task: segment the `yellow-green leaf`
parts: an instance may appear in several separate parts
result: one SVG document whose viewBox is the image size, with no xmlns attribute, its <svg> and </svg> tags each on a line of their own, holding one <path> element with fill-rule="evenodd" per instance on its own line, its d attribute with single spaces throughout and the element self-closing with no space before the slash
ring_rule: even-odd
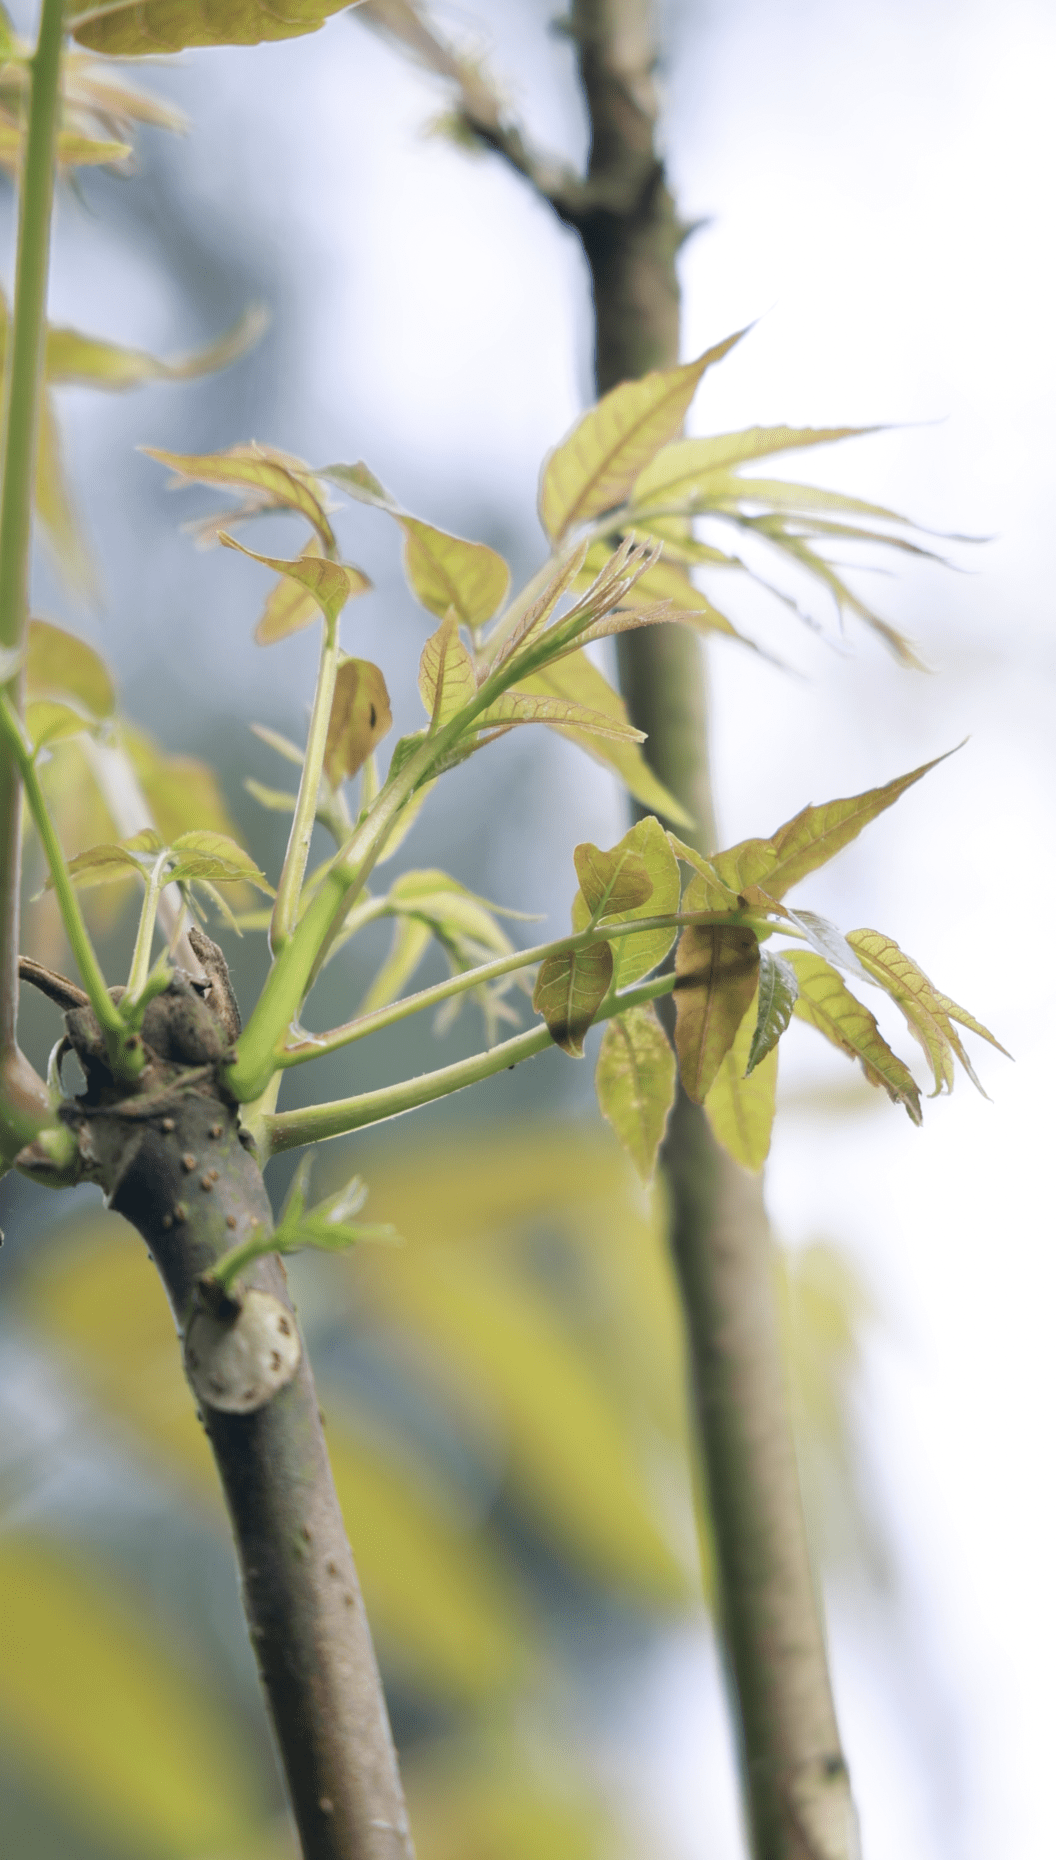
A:
<svg viewBox="0 0 1056 1860">
<path fill-rule="evenodd" d="M 778 856 L 772 841 L 751 838 L 713 856 L 711 864 L 721 884 L 740 897 L 762 885 L 769 892 L 768 879 L 776 864 Z"/>
<path fill-rule="evenodd" d="M 633 825 L 608 856 L 614 860 L 628 856 L 640 861 L 650 881 L 651 890 L 641 902 L 619 911 L 606 912 L 606 921 L 633 924 L 636 918 L 663 916 L 678 911 L 680 882 L 677 864 L 666 835 L 655 818 L 649 816 Z M 629 935 L 612 944 L 614 965 L 613 981 L 616 988 L 627 987 L 657 967 L 667 954 L 675 939 L 677 929 L 656 929 L 633 936 Z M 582 889 L 573 900 L 572 923 L 577 932 L 587 928 L 591 913 Z"/>
<path fill-rule="evenodd" d="M 731 1047 L 723 1059 L 704 1100 L 705 1113 L 716 1140 L 739 1165 L 754 1173 L 761 1169 L 769 1152 L 776 1099 L 778 1056 L 776 1042 L 749 1071 L 752 1045 L 760 1014 L 758 995 L 742 1018 Z"/>
<path fill-rule="evenodd" d="M 29 623 L 26 662 L 27 693 L 32 697 L 61 695 L 73 699 L 94 719 L 101 720 L 113 714 L 115 702 L 114 688 L 104 661 L 85 641 L 48 622 L 33 618 Z"/>
<path fill-rule="evenodd" d="M 776 956 L 761 948 L 759 985 L 757 997 L 757 1017 L 750 1041 L 744 1077 L 750 1076 L 762 1061 L 776 1046 L 789 1024 L 798 994 L 798 980 L 795 970 L 785 956 Z"/>
<path fill-rule="evenodd" d="M 692 818 L 653 772 L 634 738 L 605 738 L 564 725 L 552 725 L 592 757 L 615 771 L 630 794 L 644 806 L 678 825 L 693 827 Z M 624 725 L 628 721 L 625 702 L 585 653 L 577 652 L 520 681 L 519 691 L 571 699 Z"/>
<path fill-rule="evenodd" d="M 910 1071 L 886 1043 L 872 1014 L 848 989 L 839 975 L 821 956 L 805 951 L 797 951 L 785 957 L 797 975 L 799 990 L 794 1012 L 847 1055 L 860 1061 L 865 1076 L 873 1086 L 882 1086 L 893 1102 L 903 1104 L 912 1121 L 919 1126 L 922 1120 L 919 1091 Z"/>
<path fill-rule="evenodd" d="M 422 701 L 434 727 L 439 728 L 448 722 L 476 695 L 477 683 L 472 658 L 460 637 L 458 616 L 452 607 L 445 615 L 440 626 L 423 647 L 419 667 L 418 686 Z"/>
<path fill-rule="evenodd" d="M 53 742 L 83 733 L 90 726 L 82 713 L 59 701 L 47 698 L 30 702 L 26 709 L 26 728 L 34 750 L 38 750 Z"/>
<path fill-rule="evenodd" d="M 766 892 L 778 900 L 802 878 L 825 863 L 857 837 L 861 830 L 948 756 L 951 751 L 884 785 L 857 795 L 818 806 L 807 806 L 772 835 L 770 841 L 777 855 L 775 862 L 762 879 Z"/>
<path fill-rule="evenodd" d="M 683 1086 L 693 1102 L 703 1103 L 733 1042 L 756 991 L 759 968 L 759 944 L 752 930 L 740 926 L 690 926 L 683 931 L 676 950 L 676 1016 L 675 1043 Z"/>
<path fill-rule="evenodd" d="M 433 927 L 431 923 L 409 915 L 400 915 L 395 919 L 392 941 L 387 957 L 376 973 L 360 1005 L 359 1013 L 365 1014 L 385 1006 L 398 998 L 423 959 L 433 939 Z"/>
<path fill-rule="evenodd" d="M 104 842 L 86 849 L 68 860 L 68 869 L 74 884 L 79 888 L 111 883 L 125 878 L 130 869 L 143 878 L 146 874 L 146 866 L 164 847 L 158 835 L 137 835 L 133 840 L 125 842 Z M 53 881 L 49 874 L 45 889 L 52 889 Z"/>
<path fill-rule="evenodd" d="M 60 129 L 57 140 L 57 162 L 61 169 L 84 166 L 99 166 L 125 161 L 133 152 L 131 145 L 111 140 L 98 140 L 68 129 Z M 5 118 L 0 120 L 0 166 L 13 175 L 19 174 L 22 157 L 22 132 L 18 124 Z"/>
<path fill-rule="evenodd" d="M 609 712 L 594 710 L 570 698 L 545 694 L 523 688 L 513 688 L 498 697 L 478 719 L 478 727 L 485 728 L 500 724 L 546 723 L 556 727 L 574 728 L 579 734 L 634 743 L 644 741 L 644 734 Z"/>
<path fill-rule="evenodd" d="M 172 849 L 175 859 L 174 878 L 229 883 L 246 881 L 263 891 L 270 891 L 263 874 L 242 847 L 228 835 L 208 829 L 192 829 L 181 834 L 172 841 Z"/>
<path fill-rule="evenodd" d="M 318 619 L 320 609 L 317 600 L 304 583 L 283 573 L 268 596 L 260 619 L 254 633 L 256 643 L 265 645 L 286 637 L 308 626 Z M 322 551 L 318 536 L 313 535 L 299 559 L 321 557 Z"/>
<path fill-rule="evenodd" d="M 405 534 L 404 563 L 407 578 L 420 603 L 429 611 L 442 618 L 452 607 L 461 623 L 475 629 L 490 619 L 506 597 L 511 573 L 502 557 L 485 545 L 451 535 L 417 519 L 403 516 L 398 519 Z"/>
<path fill-rule="evenodd" d="M 675 1093 L 676 1069 L 674 1054 L 651 1004 L 631 1009 L 609 1020 L 604 1030 L 595 1073 L 595 1086 L 599 1108 L 630 1156 L 643 1183 L 651 1181 Z"/>
<path fill-rule="evenodd" d="M 606 852 L 588 842 L 575 847 L 573 857 L 581 891 L 592 919 L 606 918 L 643 903 L 652 896 L 653 885 L 644 861 L 628 848 L 618 847 Z"/>
<path fill-rule="evenodd" d="M 272 0 L 266 6 L 263 0 L 124 0 L 79 13 L 68 24 L 76 41 L 93 51 L 117 57 L 154 56 L 193 47 L 255 44 L 288 39 L 318 30 L 332 14 L 343 9 L 348 0 Z"/>
<path fill-rule="evenodd" d="M 732 912 L 738 908 L 738 894 L 721 881 L 711 862 L 672 833 L 668 832 L 668 841 L 677 858 L 690 866 L 694 873 L 682 897 L 681 909 L 686 912 Z"/>
<path fill-rule="evenodd" d="M 267 1813 L 250 1753 L 236 1734 L 233 1713 L 194 1675 L 185 1650 L 168 1643 L 148 1595 L 131 1592 L 126 1577 L 105 1576 L 92 1557 L 8 1531 L 0 1541 L 0 1580 L 5 1600 L 4 1657 L 0 1664 L 0 1705 L 7 1756 L 53 1798 L 71 1820 L 117 1850 L 158 1860 L 183 1860 L 191 1854 L 248 1854 L 264 1834 Z"/>
<path fill-rule="evenodd" d="M 676 440 L 662 449 L 645 468 L 633 485 L 632 504 L 641 508 L 681 506 L 692 501 L 712 474 L 758 457 L 830 443 L 880 430 L 876 427 L 845 427 L 829 429 L 799 429 L 782 426 L 769 428 L 753 427 L 740 433 Z"/>
<path fill-rule="evenodd" d="M 97 592 L 96 573 L 91 551 L 85 538 L 65 473 L 62 440 L 50 393 L 46 389 L 40 395 L 38 443 L 35 489 L 36 511 L 65 580 L 76 593 L 91 599 Z"/>
<path fill-rule="evenodd" d="M 612 982 L 613 970 L 612 950 L 608 942 L 599 942 L 582 950 L 570 951 L 548 958 L 540 967 L 533 996 L 533 1006 L 543 1018 L 556 1044 L 572 1056 L 582 1056 L 584 1038 Z"/>
<path fill-rule="evenodd" d="M 919 966 L 901 950 L 894 940 L 869 928 L 849 932 L 847 939 L 871 975 L 896 1002 L 932 1066 L 936 1095 L 944 1089 L 952 1090 L 954 1074 L 953 1061 L 954 1054 L 980 1092 L 985 1094 L 953 1024 L 954 1019 L 972 1027 L 972 1018 L 936 990 Z M 998 1042 L 975 1022 L 975 1029 L 997 1047 Z"/>
<path fill-rule="evenodd" d="M 48 327 L 45 354 L 45 376 L 53 386 L 75 384 L 121 392 L 153 380 L 180 381 L 218 372 L 240 358 L 257 342 L 268 325 L 268 313 L 258 305 L 247 310 L 234 326 L 216 341 L 185 356 L 167 362 L 141 350 L 120 346 L 65 327 Z"/>
<path fill-rule="evenodd" d="M 354 567 L 305 553 L 293 560 L 272 557 L 249 549 L 221 530 L 218 540 L 225 546 L 234 549 L 291 580 L 309 593 L 330 624 L 335 626 L 343 608 L 350 599 L 368 590 L 373 585 L 362 572 Z M 259 639 L 261 622 L 256 635 Z"/>
<path fill-rule="evenodd" d="M 253 493 L 260 501 L 260 508 L 287 509 L 305 516 L 312 525 L 326 549 L 336 551 L 336 540 L 320 498 L 313 486 L 312 475 L 306 466 L 262 445 L 235 446 L 226 452 L 209 455 L 182 455 L 148 447 L 142 448 L 146 453 L 188 480 Z"/>
<path fill-rule="evenodd" d="M 369 661 L 344 656 L 338 668 L 323 766 L 328 780 L 334 788 L 358 771 L 393 723 L 390 702 L 382 671 Z"/>
<path fill-rule="evenodd" d="M 633 485 L 658 450 L 678 432 L 703 373 L 713 363 L 721 359 L 743 335 L 741 331 L 717 345 L 691 364 L 651 373 L 613 388 L 580 420 L 543 466 L 538 510 L 545 531 L 552 540 L 559 541 L 571 527 L 624 502 Z"/>
</svg>

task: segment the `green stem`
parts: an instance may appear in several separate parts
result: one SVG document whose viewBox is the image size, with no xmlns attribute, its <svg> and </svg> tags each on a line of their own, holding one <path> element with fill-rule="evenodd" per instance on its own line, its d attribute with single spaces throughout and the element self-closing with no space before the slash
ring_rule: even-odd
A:
<svg viewBox="0 0 1056 1860">
<path fill-rule="evenodd" d="M 21 652 L 26 634 L 33 489 L 35 483 L 39 400 L 43 368 L 47 287 L 64 7 L 64 0 L 43 0 L 37 48 L 29 64 L 28 119 L 22 177 L 13 315 L 4 387 L 2 489 L 0 493 L 0 647 Z M 17 763 L 0 756 L 0 1082 L 0 1126 L 13 1117 L 11 1139 L 47 1107 L 46 1089 L 17 1047 L 17 1025 L 22 803 Z M 8 684 L 16 714 L 21 708 L 21 674 Z"/>
<path fill-rule="evenodd" d="M 493 1076 L 547 1049 L 555 1043 L 546 1025 L 527 1030 L 479 1054 L 396 1085 L 325 1104 L 273 1114 L 261 1120 L 261 1149 L 265 1159 L 279 1152 L 329 1139 L 408 1112 Z M 605 1000 L 594 1019 L 596 1023 L 671 993 L 676 985 L 676 977 L 669 972 Z"/>
<path fill-rule="evenodd" d="M 118 1007 L 110 995 L 91 942 L 41 786 L 31 747 L 24 736 L 22 726 L 5 693 L 0 695 L 0 727 L 19 772 L 52 878 L 64 927 L 93 1011 L 106 1039 L 108 1057 L 116 1082 L 131 1083 L 143 1069 L 143 1040 L 131 1033 Z"/>
<path fill-rule="evenodd" d="M 749 913 L 689 912 L 667 914 L 645 919 L 601 925 L 482 964 L 352 1020 L 333 1030 L 284 1048 L 278 1056 L 278 1064 L 286 1069 L 332 1052 L 450 998 L 557 955 L 582 950 L 599 941 L 617 941 L 626 936 L 691 925 L 733 925 L 783 933 L 804 941 L 803 932 L 775 925 L 772 920 Z"/>
<path fill-rule="evenodd" d="M 338 670 L 337 620 L 326 619 L 313 706 L 294 815 L 272 915 L 270 942 L 273 953 L 277 956 L 288 942 L 295 927 L 314 825 L 318 796 Z"/>
</svg>

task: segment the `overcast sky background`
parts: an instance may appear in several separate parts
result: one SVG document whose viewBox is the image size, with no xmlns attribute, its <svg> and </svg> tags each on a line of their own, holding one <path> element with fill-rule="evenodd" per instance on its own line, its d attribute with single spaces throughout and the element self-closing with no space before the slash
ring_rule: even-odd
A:
<svg viewBox="0 0 1056 1860">
<path fill-rule="evenodd" d="M 688 424 L 695 433 L 766 424 L 899 423 L 896 430 L 805 462 L 800 475 L 895 505 L 931 528 L 993 538 L 952 552 L 966 574 L 899 564 L 897 577 L 862 584 L 921 648 L 932 675 L 901 672 L 863 632 L 830 644 L 744 603 L 744 623 L 800 673 L 793 678 L 726 644 L 711 654 L 718 803 L 724 841 L 771 830 L 803 805 L 870 786 L 970 740 L 801 894 L 841 925 L 884 928 L 1016 1055 L 972 1050 L 990 1104 L 961 1076 L 953 1102 L 928 1103 L 921 1133 L 889 1105 L 829 1119 L 796 1111 L 805 1088 L 854 1076 L 804 1031 L 781 1049 L 792 1106 L 778 1125 L 767 1188 L 778 1231 L 793 1246 L 823 1234 L 847 1248 L 876 1297 L 860 1399 L 865 1460 L 897 1559 L 896 1599 L 837 1589 L 830 1604 L 836 1686 L 869 1860 L 1040 1860 L 1051 1853 L 1053 1599 L 1052 1421 L 1051 996 L 1044 931 L 1053 914 L 1054 687 L 1051 558 L 1054 14 L 1042 2 L 685 1 L 664 9 L 667 154 L 684 217 L 714 216 L 684 249 L 684 355 L 757 318 L 756 330 L 703 385 Z M 247 644 L 265 578 L 231 555 L 194 556 L 174 520 L 209 504 L 169 501 L 137 441 L 202 450 L 257 436 L 318 462 L 362 457 L 421 515 L 494 542 L 526 573 L 541 553 L 533 511 L 538 462 L 590 397 L 585 271 L 574 243 L 495 160 L 470 160 L 420 130 L 442 104 L 434 87 L 358 24 L 338 19 L 317 36 L 260 51 L 199 54 L 144 74 L 194 119 L 185 145 L 145 138 L 141 181 L 93 178 L 84 205 L 63 202 L 52 317 L 165 353 L 210 336 L 253 295 L 269 300 L 275 321 L 259 354 L 224 383 L 112 401 L 68 393 L 70 450 L 110 589 L 106 615 L 77 618 L 117 663 L 128 703 L 175 749 L 182 704 L 199 705 L 198 746 L 232 756 L 231 718 L 248 713 L 294 729 L 311 685 L 312 649 L 298 640 L 260 654 Z M 509 835 L 472 813 L 463 787 L 416 852 L 561 925 L 573 887 L 571 846 L 617 838 L 624 814 L 616 789 L 570 754 L 515 744 L 495 773 Z M 671 1860 L 733 1860 L 740 1852 L 729 1750 L 712 1653 L 695 1638 L 669 1647 L 643 1697 L 613 1708 L 612 1789 L 651 1796 Z M 536 139 L 577 156 L 584 145 L 569 53 L 535 0 L 443 10 L 453 31 L 478 30 Z M 345 645 L 383 662 L 403 727 L 416 727 L 413 671 L 426 627 L 396 583 L 395 545 L 373 519 L 357 515 L 342 533 L 385 597 L 357 608 Z M 41 611 L 69 613 L 44 567 L 37 587 Z M 158 679 L 159 624 L 185 648 Z M 554 1087 L 582 1105 L 584 1079 Z"/>
</svg>

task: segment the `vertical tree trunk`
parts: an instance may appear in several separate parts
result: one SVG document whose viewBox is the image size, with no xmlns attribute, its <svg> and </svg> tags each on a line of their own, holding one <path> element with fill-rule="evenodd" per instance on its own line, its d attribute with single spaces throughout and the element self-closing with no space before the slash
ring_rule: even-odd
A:
<svg viewBox="0 0 1056 1860">
<path fill-rule="evenodd" d="M 821 1613 L 807 1549 L 776 1314 L 771 1243 L 760 1179 L 741 1171 L 714 1142 L 702 1112 L 680 1090 L 662 1155 L 670 1205 L 670 1241 L 685 1313 L 708 1507 L 715 1537 L 726 1664 L 736 1707 L 744 1788 L 754 1854 L 761 1860 L 850 1860 L 857 1851 L 856 1820 L 832 1702 Z M 599 395 L 623 379 L 678 362 L 680 302 L 675 260 L 682 233 L 656 148 L 655 43 L 649 0 L 573 0 L 570 21 L 592 133 L 588 183 L 607 204 L 590 208 L 577 223 L 591 272 L 596 322 L 596 376 Z M 697 821 L 696 844 L 706 853 L 715 845 L 708 757 L 706 679 L 698 640 L 687 630 L 671 626 L 632 631 L 619 636 L 619 678 L 634 724 L 647 732 L 646 754 L 657 773 Z"/>
</svg>

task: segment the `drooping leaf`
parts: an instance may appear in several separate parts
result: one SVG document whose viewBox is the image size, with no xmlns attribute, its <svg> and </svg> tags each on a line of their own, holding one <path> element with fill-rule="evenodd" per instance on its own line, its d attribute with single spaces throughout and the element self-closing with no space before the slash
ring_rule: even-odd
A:
<svg viewBox="0 0 1056 1860">
<path fill-rule="evenodd" d="M 185 134 L 189 126 L 187 116 L 170 102 L 131 83 L 123 72 L 71 46 L 66 51 L 63 62 L 62 89 L 66 111 L 95 123 L 111 132 L 129 139 L 137 126 L 146 125 L 177 134 Z"/>
<path fill-rule="evenodd" d="M 762 881 L 769 896 L 779 899 L 806 875 L 823 865 L 856 837 L 867 824 L 900 798 L 903 793 L 945 759 L 945 754 L 882 786 L 858 795 L 803 809 L 774 833 L 771 840 L 778 859 Z"/>
<path fill-rule="evenodd" d="M 798 981 L 796 971 L 785 956 L 775 956 L 763 948 L 760 952 L 760 968 L 756 1022 L 750 1038 L 745 1077 L 749 1076 L 778 1042 L 789 1025 L 798 994 Z"/>
<path fill-rule="evenodd" d="M 741 331 L 706 352 L 697 361 L 675 368 L 653 372 L 613 388 L 577 424 L 544 464 L 540 488 L 539 509 L 544 531 L 558 542 L 571 527 L 625 501 L 634 483 L 659 449 L 677 433 L 704 371 L 723 357 L 746 332 Z"/>
<path fill-rule="evenodd" d="M 454 609 L 450 609 L 433 635 L 426 642 L 420 658 L 418 684 L 422 701 L 434 727 L 439 728 L 451 720 L 476 694 L 477 682 L 472 659 L 459 634 L 459 621 Z"/>
<path fill-rule="evenodd" d="M 740 1166 L 754 1173 L 761 1170 L 769 1152 L 776 1099 L 778 1060 L 776 1041 L 753 1067 L 750 1062 L 752 1046 L 762 1009 L 757 996 L 749 1005 L 704 1100 L 705 1113 L 716 1140 Z"/>
<path fill-rule="evenodd" d="M 626 1010 L 606 1023 L 596 1065 L 595 1086 L 599 1108 L 632 1160 L 643 1183 L 652 1180 L 658 1152 L 675 1095 L 676 1067 L 674 1054 L 653 1008 L 651 1004 Z"/>
<path fill-rule="evenodd" d="M 319 617 L 319 603 L 306 585 L 299 579 L 283 574 L 268 595 L 261 617 L 254 632 L 254 639 L 257 644 L 265 645 L 286 637 L 314 623 Z M 314 533 L 300 557 L 319 558 L 323 552 L 318 538 Z"/>
<path fill-rule="evenodd" d="M 655 818 L 648 816 L 630 829 L 608 856 L 614 860 L 628 857 L 640 862 L 650 882 L 651 890 L 639 903 L 618 911 L 606 912 L 606 923 L 622 922 L 632 926 L 636 918 L 649 918 L 671 914 L 678 910 L 680 882 L 677 864 L 665 833 Z M 661 963 L 673 944 L 678 930 L 660 928 L 623 938 L 612 944 L 614 966 L 613 977 L 616 988 L 624 988 L 646 975 Z M 573 900 L 572 913 L 573 929 L 578 932 L 587 928 L 591 912 L 582 888 Z"/>
<path fill-rule="evenodd" d="M 70 21 L 69 29 L 80 44 L 93 51 L 116 57 L 154 56 L 202 46 L 248 45 L 288 39 L 318 30 L 332 14 L 343 9 L 346 0 L 335 6 L 332 0 L 254 0 L 118 0 L 89 11 L 83 10 Z"/>
<path fill-rule="evenodd" d="M 533 1006 L 543 1018 L 556 1044 L 572 1056 L 583 1057 L 583 1041 L 609 988 L 613 975 L 613 957 L 610 943 L 600 942 L 583 949 L 552 956 L 541 964 L 533 996 Z"/>
<path fill-rule="evenodd" d="M 681 506 L 692 500 L 709 475 L 756 458 L 865 435 L 880 430 L 876 427 L 846 427 L 827 429 L 799 429 L 782 426 L 768 428 L 754 427 L 739 433 L 700 438 L 675 440 L 656 455 L 634 482 L 632 505 L 642 508 Z"/>
<path fill-rule="evenodd" d="M 885 934 L 862 928 L 849 933 L 847 939 L 869 973 L 899 1006 L 913 1035 L 923 1047 L 933 1071 L 936 1095 L 944 1089 L 952 1090 L 954 1074 L 953 1059 L 955 1055 L 980 1093 L 984 1092 L 953 1024 L 954 1018 L 971 1027 L 972 1019 L 936 990 L 922 970 Z M 975 1022 L 974 1026 L 992 1045 L 999 1046 L 994 1036 Z"/>
<path fill-rule="evenodd" d="M 144 452 L 188 480 L 251 493 L 258 501 L 259 509 L 286 509 L 307 517 L 326 549 L 336 551 L 336 540 L 309 470 L 303 464 L 262 445 L 235 446 L 225 452 L 209 455 L 182 455 L 144 446 Z"/>
<path fill-rule="evenodd" d="M 475 629 L 490 619 L 506 597 L 511 573 L 502 557 L 485 545 L 451 535 L 415 518 L 402 516 L 399 520 L 405 536 L 404 561 L 406 576 L 417 598 L 426 609 L 441 618 L 452 607 L 461 623 Z"/>
<path fill-rule="evenodd" d="M 350 599 L 368 590 L 372 585 L 367 576 L 354 567 L 305 553 L 293 560 L 268 556 L 249 549 L 227 533 L 221 530 L 218 539 L 224 546 L 234 549 L 291 580 L 309 593 L 328 621 L 335 626 L 343 608 Z M 263 622 L 258 624 L 257 639 Z"/>
<path fill-rule="evenodd" d="M 99 655 L 83 640 L 48 622 L 32 619 L 29 623 L 26 659 L 27 692 L 30 697 L 57 696 L 73 699 L 91 717 L 100 721 L 112 715 L 115 704 L 115 693 L 107 667 Z"/>
<path fill-rule="evenodd" d="M 652 895 L 653 885 L 644 860 L 628 848 L 618 847 L 606 852 L 588 842 L 575 847 L 573 856 L 581 891 L 592 919 L 608 918 L 645 902 Z"/>
<path fill-rule="evenodd" d="M 636 740 L 606 738 L 557 724 L 552 725 L 595 759 L 614 770 L 635 800 L 675 824 L 692 827 L 692 819 L 650 768 Z M 521 680 L 518 688 L 524 692 L 571 699 L 597 713 L 608 715 L 621 724 L 628 720 L 625 702 L 585 653 L 578 652 Z"/>
<path fill-rule="evenodd" d="M 74 384 L 121 392 L 151 381 L 183 381 L 220 371 L 242 357 L 261 338 L 270 318 L 260 305 L 247 310 L 229 331 L 212 343 L 185 356 L 166 361 L 141 350 L 120 346 L 66 327 L 48 327 L 45 354 L 45 376 L 53 386 Z"/>
<path fill-rule="evenodd" d="M 902 1103 L 914 1124 L 922 1122 L 919 1091 L 910 1071 L 886 1043 L 872 1014 L 848 989 L 837 972 L 820 955 L 798 950 L 785 958 L 796 973 L 799 989 L 794 1012 L 852 1058 L 859 1059 L 865 1076 L 873 1086 L 882 1086 L 894 1103 Z"/>
<path fill-rule="evenodd" d="M 207 829 L 192 829 L 181 834 L 172 841 L 172 850 L 175 857 L 174 878 L 210 881 L 216 883 L 248 882 L 264 892 L 272 891 L 263 874 L 242 847 L 228 835 Z"/>
<path fill-rule="evenodd" d="M 683 1086 L 693 1102 L 703 1103 L 755 995 L 759 970 L 759 944 L 753 932 L 747 927 L 690 925 L 682 933 L 676 951 L 676 1016 L 675 1043 Z"/>
<path fill-rule="evenodd" d="M 27 703 L 25 721 L 28 734 L 34 750 L 39 750 L 51 743 L 80 734 L 91 727 L 83 714 L 73 709 L 68 705 L 54 699 L 46 698 Z"/>
<path fill-rule="evenodd" d="M 607 711 L 593 710 L 572 699 L 523 688 L 511 689 L 496 699 L 477 719 L 478 728 L 486 728 L 498 724 L 543 723 L 573 729 L 584 735 L 633 743 L 645 741 L 644 733 Z"/>
<path fill-rule="evenodd" d="M 324 760 L 324 771 L 333 788 L 358 771 L 392 724 L 391 708 L 383 674 L 377 666 L 366 660 L 344 657 L 338 667 Z"/>
</svg>

